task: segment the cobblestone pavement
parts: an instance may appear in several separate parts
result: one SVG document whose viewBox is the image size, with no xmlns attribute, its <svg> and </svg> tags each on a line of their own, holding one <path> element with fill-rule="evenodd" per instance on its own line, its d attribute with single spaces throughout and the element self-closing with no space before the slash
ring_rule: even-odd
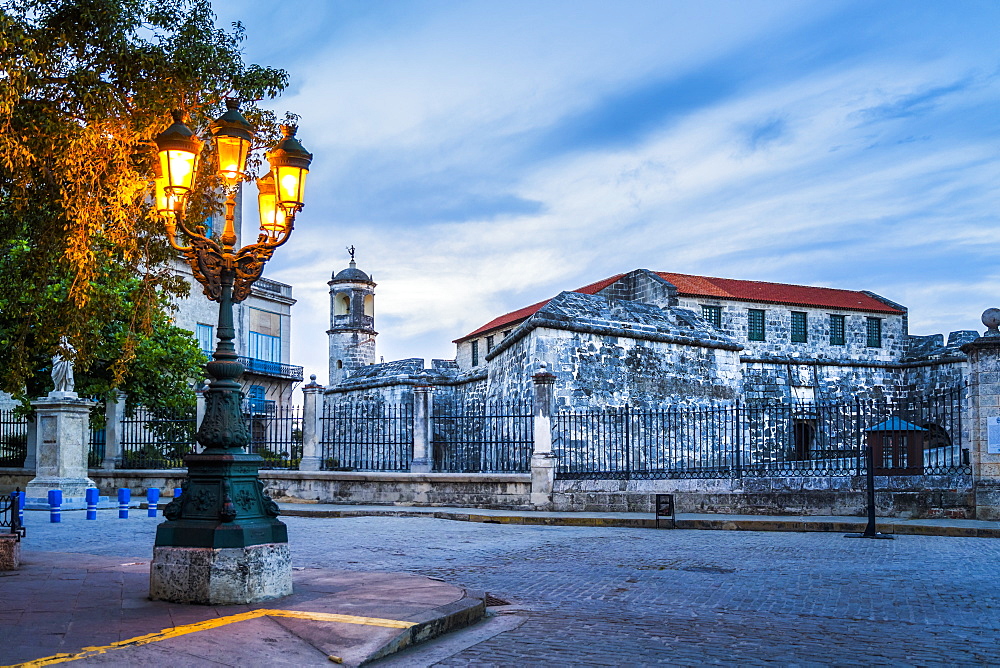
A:
<svg viewBox="0 0 1000 668">
<path fill-rule="evenodd" d="M 295 566 L 415 572 L 487 592 L 524 610 L 525 623 L 456 652 L 435 665 L 449 666 L 604 665 L 763 665 L 1000 665 L 1000 539 L 900 536 L 893 540 L 851 540 L 832 533 L 780 533 L 523 526 L 469 523 L 425 518 L 370 517 L 334 519 L 286 517 Z M 86 522 L 80 513 L 65 513 L 63 525 L 45 524 L 43 513 L 29 513 L 25 549 L 82 552 L 149 559 L 156 520 L 140 517 L 117 521 L 110 510 L 96 522 Z"/>
</svg>

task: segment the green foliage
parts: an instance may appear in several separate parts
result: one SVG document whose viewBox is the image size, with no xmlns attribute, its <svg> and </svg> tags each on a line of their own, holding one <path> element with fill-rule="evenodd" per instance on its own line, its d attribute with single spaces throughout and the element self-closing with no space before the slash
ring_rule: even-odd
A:
<svg viewBox="0 0 1000 668">
<path fill-rule="evenodd" d="M 168 266 L 173 257 L 161 222 L 150 208 L 153 155 L 148 142 L 171 122 L 168 111 L 179 108 L 189 112 L 191 128 L 203 133 L 209 122 L 223 112 L 225 97 L 240 97 L 244 114 L 256 128 L 259 146 L 272 144 L 278 136 L 276 117 L 252 102 L 277 96 L 287 83 L 286 72 L 243 62 L 240 47 L 245 35 L 239 23 L 226 30 L 217 28 L 209 0 L 4 0 L 0 5 L 0 305 L 0 348 L 5 354 L 0 369 L 0 389 L 34 397 L 46 390 L 49 361 L 63 335 L 75 346 L 78 392 L 106 395 L 117 386 L 165 408 L 182 399 L 174 393 L 182 378 L 190 382 L 195 346 L 181 331 L 170 326 L 165 311 L 170 297 L 187 294 L 188 287 Z M 189 215 L 194 221 L 221 210 L 211 148 L 207 142 L 196 190 L 191 196 Z"/>
</svg>

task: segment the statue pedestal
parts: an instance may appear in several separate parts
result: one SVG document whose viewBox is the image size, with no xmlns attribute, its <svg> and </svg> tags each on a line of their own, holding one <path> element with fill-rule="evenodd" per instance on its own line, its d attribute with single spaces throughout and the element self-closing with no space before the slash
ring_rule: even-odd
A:
<svg viewBox="0 0 1000 668">
<path fill-rule="evenodd" d="M 89 420 L 90 412 L 96 402 L 79 398 L 76 392 L 51 392 L 47 397 L 31 402 L 36 411 L 37 454 L 36 461 L 36 477 L 26 485 L 25 509 L 48 509 L 48 490 L 61 490 L 63 494 L 63 510 L 86 508 L 85 489 L 97 486 L 88 476 L 87 468 L 89 448 Z"/>
</svg>

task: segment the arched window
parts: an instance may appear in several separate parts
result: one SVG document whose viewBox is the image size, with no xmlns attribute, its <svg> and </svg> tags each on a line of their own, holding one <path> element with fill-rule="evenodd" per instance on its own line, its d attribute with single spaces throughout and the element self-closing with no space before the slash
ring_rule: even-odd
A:
<svg viewBox="0 0 1000 668">
<path fill-rule="evenodd" d="M 342 369 L 343 368 L 343 364 L 342 360 L 337 360 L 336 364 L 336 368 L 338 369 Z"/>
<path fill-rule="evenodd" d="M 370 294 L 364 296 L 364 316 L 374 317 L 374 296 Z"/>
<path fill-rule="evenodd" d="M 338 293 L 335 297 L 335 309 L 334 314 L 340 316 L 349 314 L 350 308 L 350 298 L 348 293 Z"/>
</svg>

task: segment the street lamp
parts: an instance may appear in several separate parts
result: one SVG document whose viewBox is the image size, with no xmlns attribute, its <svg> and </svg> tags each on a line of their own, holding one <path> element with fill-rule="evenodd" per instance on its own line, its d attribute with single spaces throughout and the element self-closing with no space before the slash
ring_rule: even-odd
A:
<svg viewBox="0 0 1000 668">
<path fill-rule="evenodd" d="M 181 112 L 173 112 L 174 124 L 157 136 L 156 209 L 163 215 L 170 245 L 182 254 L 209 299 L 219 303 L 217 346 L 205 369 L 212 380 L 206 392 L 206 411 L 196 437 L 204 450 L 185 457 L 188 473 L 180 495 L 163 510 L 167 520 L 157 527 L 149 595 L 153 599 L 211 604 L 246 603 L 291 594 L 291 573 L 285 524 L 277 520 L 278 506 L 265 495 L 257 473 L 263 458 L 243 450 L 251 438 L 242 414 L 240 378 L 244 370 L 237 358 L 232 304 L 244 301 L 276 248 L 288 241 L 296 213 L 301 210 L 305 179 L 312 157 L 295 138 L 295 127 L 281 126 L 285 136 L 267 155 L 271 171 L 258 181 L 261 231 L 255 243 L 237 249 L 234 222 L 235 198 L 246 173 L 246 164 L 253 140 L 252 127 L 239 111 L 237 100 L 227 100 L 227 112 L 209 126 L 226 196 L 225 226 L 217 241 L 206 235 L 204 227 L 188 225 L 183 212 L 192 187 L 202 143 L 184 123 Z"/>
</svg>

